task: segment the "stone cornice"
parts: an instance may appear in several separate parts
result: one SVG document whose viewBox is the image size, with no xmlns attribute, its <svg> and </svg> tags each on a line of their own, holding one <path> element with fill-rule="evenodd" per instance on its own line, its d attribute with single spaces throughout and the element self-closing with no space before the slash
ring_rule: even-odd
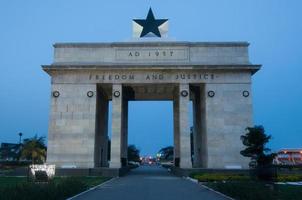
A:
<svg viewBox="0 0 302 200">
<path fill-rule="evenodd" d="M 244 41 L 236 42 L 191 42 L 181 41 L 177 42 L 173 41 L 139 41 L 137 42 L 125 42 L 95 43 L 55 43 L 53 46 L 56 48 L 90 48 L 111 47 L 146 47 L 144 46 L 151 47 L 157 47 L 172 46 L 176 46 L 197 47 L 248 47 L 249 43 Z"/>
<path fill-rule="evenodd" d="M 251 71 L 252 73 L 253 74 L 257 72 L 261 67 L 261 65 L 216 65 L 184 64 L 180 64 L 170 65 L 164 64 L 160 65 L 158 64 L 154 65 L 150 65 L 128 64 L 130 65 L 124 64 L 116 64 L 118 63 L 111 64 L 107 64 L 101 63 L 103 64 L 93 64 L 89 65 L 85 64 L 86 65 L 76 64 L 67 64 L 61 65 L 63 64 L 55 65 L 57 64 L 47 65 L 42 65 L 43 70 L 49 73 L 49 72 L 53 71 L 76 70 L 74 71 L 83 70 L 185 70 L 218 70 L 247 71 Z"/>
</svg>

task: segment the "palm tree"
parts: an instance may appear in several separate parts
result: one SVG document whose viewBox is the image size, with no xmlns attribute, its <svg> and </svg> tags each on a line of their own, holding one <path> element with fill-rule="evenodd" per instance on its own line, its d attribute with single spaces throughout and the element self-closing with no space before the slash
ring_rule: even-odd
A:
<svg viewBox="0 0 302 200">
<path fill-rule="evenodd" d="M 21 152 L 21 158 L 26 158 L 24 159 L 32 160 L 32 164 L 45 162 L 46 156 L 46 147 L 44 142 L 45 138 L 43 137 L 39 137 L 36 135 L 32 138 L 24 139 L 23 142 L 23 146 Z"/>
</svg>

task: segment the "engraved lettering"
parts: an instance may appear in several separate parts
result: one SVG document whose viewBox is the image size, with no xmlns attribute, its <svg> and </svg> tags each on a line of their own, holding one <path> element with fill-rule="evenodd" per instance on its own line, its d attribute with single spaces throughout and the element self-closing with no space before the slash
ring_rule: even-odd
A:
<svg viewBox="0 0 302 200">
<path fill-rule="evenodd" d="M 136 75 L 134 74 L 130 74 L 126 72 L 126 73 L 121 74 L 117 74 L 113 73 L 113 74 L 108 73 L 100 74 L 88 74 L 88 79 L 92 81 L 93 80 L 105 81 L 124 80 L 136 80 L 134 79 L 141 77 L 146 79 L 144 80 L 178 80 L 176 81 L 185 80 L 203 80 L 207 81 L 208 80 L 212 80 L 217 79 L 218 75 L 210 73 L 179 73 L 173 74 L 166 76 L 166 74 L 164 73 L 152 73 L 152 72 L 148 74 L 140 74 Z"/>
<path fill-rule="evenodd" d="M 151 48 L 143 47 L 145 48 L 133 49 L 129 49 L 125 48 L 119 49 L 116 50 L 116 60 L 132 60 L 136 57 L 137 61 L 145 59 L 160 61 L 161 59 L 166 60 L 172 59 L 183 60 L 188 60 L 188 49 L 186 48 L 164 48 Z"/>
<path fill-rule="evenodd" d="M 124 73 L 122 76 L 123 81 L 124 80 L 128 79 L 127 78 L 127 77 Z"/>
</svg>

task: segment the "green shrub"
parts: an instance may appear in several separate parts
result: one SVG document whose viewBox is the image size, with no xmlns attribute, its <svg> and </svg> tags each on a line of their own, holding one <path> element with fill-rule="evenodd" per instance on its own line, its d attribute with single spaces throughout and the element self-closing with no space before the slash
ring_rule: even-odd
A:
<svg viewBox="0 0 302 200">
<path fill-rule="evenodd" d="M 302 174 L 279 174 L 277 177 L 277 182 L 295 182 L 302 181 Z"/>
<path fill-rule="evenodd" d="M 200 182 L 206 182 L 223 181 L 241 181 L 250 180 L 250 177 L 248 175 L 240 174 L 231 174 L 213 173 L 210 173 L 206 174 L 194 174 L 190 177 L 197 179 Z"/>
<path fill-rule="evenodd" d="M 200 182 L 210 182 L 233 181 L 239 181 L 258 180 L 256 179 L 252 179 L 249 175 L 245 174 L 238 174 L 210 173 L 194 173 L 189 176 L 191 177 L 198 180 Z M 278 174 L 278 175 L 275 181 L 278 182 L 297 182 L 302 181 L 302 174 Z"/>
</svg>

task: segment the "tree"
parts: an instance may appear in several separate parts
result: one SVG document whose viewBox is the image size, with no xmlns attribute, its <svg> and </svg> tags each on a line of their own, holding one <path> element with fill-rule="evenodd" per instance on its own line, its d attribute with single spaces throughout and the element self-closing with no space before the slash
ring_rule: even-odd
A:
<svg viewBox="0 0 302 200">
<path fill-rule="evenodd" d="M 36 135 L 32 138 L 24 139 L 23 142 L 23 146 L 21 152 L 21 158 L 26 158 L 24 159 L 32 160 L 32 164 L 45 162 L 46 158 L 46 147 L 44 142 L 45 138 L 43 137 L 39 137 Z"/>
<path fill-rule="evenodd" d="M 173 160 L 174 151 L 174 147 L 172 146 L 169 146 L 165 147 L 159 150 L 161 151 L 158 152 L 159 156 L 159 159 L 162 160 Z"/>
<path fill-rule="evenodd" d="M 275 153 L 268 153 L 271 151 L 270 149 L 265 147 L 271 138 L 271 135 L 267 135 L 266 136 L 265 131 L 263 126 L 256 126 L 252 127 L 248 127 L 246 128 L 247 132 L 246 134 L 241 136 L 241 139 L 243 143 L 247 148 L 243 150 L 240 152 L 243 156 L 252 158 L 251 159 L 250 166 L 255 168 L 272 166 L 271 165 L 273 160 L 276 155 Z"/>
<path fill-rule="evenodd" d="M 133 145 L 129 145 L 128 148 L 128 161 L 140 162 L 140 157 L 139 153 L 140 155 L 140 150 L 135 147 L 137 146 Z"/>
</svg>

